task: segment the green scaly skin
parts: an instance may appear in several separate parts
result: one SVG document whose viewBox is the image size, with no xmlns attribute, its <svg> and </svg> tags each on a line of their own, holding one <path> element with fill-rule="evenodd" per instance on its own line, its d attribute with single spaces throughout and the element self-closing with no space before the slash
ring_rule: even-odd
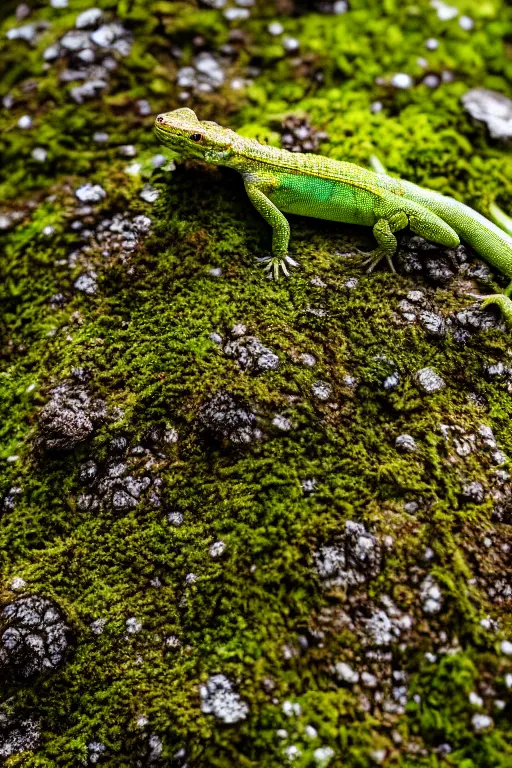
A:
<svg viewBox="0 0 512 768">
<path fill-rule="evenodd" d="M 384 257 L 394 272 L 392 259 L 397 247 L 396 232 L 407 227 L 429 241 L 452 248 L 458 245 L 460 236 L 494 267 L 512 280 L 512 237 L 498 226 L 467 206 L 453 199 L 411 183 L 365 169 L 354 164 L 336 161 L 319 155 L 294 153 L 258 143 L 210 121 L 199 121 L 192 109 L 185 108 L 157 116 L 155 123 L 155 135 L 165 145 L 183 157 L 232 168 L 241 173 L 251 202 L 273 229 L 272 256 L 259 259 L 276 279 L 280 269 L 288 276 L 288 267 L 298 265 L 288 254 L 290 226 L 283 212 L 353 224 L 371 226 L 378 245 L 362 262 L 371 271 Z M 485 297 L 481 305 L 498 304 L 508 325 L 512 327 L 512 281 L 505 292 Z"/>
</svg>

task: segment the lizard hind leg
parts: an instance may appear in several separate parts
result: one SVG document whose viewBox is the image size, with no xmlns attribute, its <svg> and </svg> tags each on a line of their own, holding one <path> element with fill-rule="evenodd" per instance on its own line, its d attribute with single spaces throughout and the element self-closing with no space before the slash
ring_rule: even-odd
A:
<svg viewBox="0 0 512 768">
<path fill-rule="evenodd" d="M 396 272 L 392 260 L 397 248 L 397 241 L 394 233 L 408 226 L 408 216 L 402 211 L 398 211 L 384 218 L 379 218 L 373 228 L 373 234 L 379 246 L 374 250 L 366 253 L 360 252 L 363 257 L 362 266 L 366 266 L 369 273 L 372 272 L 382 259 L 386 258 L 391 271 Z"/>
<path fill-rule="evenodd" d="M 512 293 L 512 281 L 503 292 L 500 292 L 486 296 L 477 296 L 476 298 L 482 299 L 481 307 L 484 308 L 493 304 L 497 305 L 503 317 L 508 328 L 512 329 L 512 298 L 510 298 Z"/>
<path fill-rule="evenodd" d="M 427 240 L 451 248 L 455 248 L 461 243 L 458 235 L 455 230 L 442 219 L 431 211 L 423 207 L 417 207 L 421 209 L 408 212 L 410 229 L 415 233 L 423 237 Z"/>
</svg>

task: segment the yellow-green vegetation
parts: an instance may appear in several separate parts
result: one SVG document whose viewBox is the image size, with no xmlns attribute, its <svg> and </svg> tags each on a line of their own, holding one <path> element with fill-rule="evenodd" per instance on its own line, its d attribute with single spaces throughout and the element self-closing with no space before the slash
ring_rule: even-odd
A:
<svg viewBox="0 0 512 768">
<path fill-rule="evenodd" d="M 442 3 L 353 0 L 344 14 L 331 3 L 259 2 L 254 5 L 134 0 L 97 0 L 98 15 L 76 21 L 91 3 L 37 1 L 21 12 L 12 2 L 2 8 L 0 70 L 0 306 L 0 759 L 9 768 L 73 768 L 80 765 L 251 768 L 311 767 L 504 768 L 512 764 L 511 486 L 509 472 L 512 373 L 510 337 L 496 313 L 481 310 L 470 295 L 502 281 L 463 247 L 450 253 L 404 234 L 397 260 L 398 273 L 360 274 L 343 256 L 355 247 L 372 248 L 371 231 L 295 217 L 291 254 L 302 265 L 287 282 L 267 281 L 254 262 L 270 245 L 270 231 L 253 209 L 235 172 L 172 163 L 151 134 L 155 114 L 182 106 L 260 140 L 308 142 L 323 130 L 318 152 L 367 166 L 375 154 L 392 173 L 452 195 L 486 213 L 493 202 L 512 212 L 512 159 L 508 147 L 467 114 L 460 99 L 469 88 L 484 87 L 512 97 L 512 11 L 503 0 L 462 1 L 448 20 Z M 286 140 L 295 120 L 306 132 Z"/>
</svg>

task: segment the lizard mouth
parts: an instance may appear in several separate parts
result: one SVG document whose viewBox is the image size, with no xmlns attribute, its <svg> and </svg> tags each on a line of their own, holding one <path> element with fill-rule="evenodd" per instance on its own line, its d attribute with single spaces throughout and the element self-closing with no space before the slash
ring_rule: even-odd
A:
<svg viewBox="0 0 512 768">
<path fill-rule="evenodd" d="M 154 126 L 154 132 L 158 139 L 163 142 L 167 144 L 172 143 L 173 135 L 172 131 L 169 126 L 164 123 L 164 119 L 160 116 L 158 116 L 155 121 Z"/>
</svg>

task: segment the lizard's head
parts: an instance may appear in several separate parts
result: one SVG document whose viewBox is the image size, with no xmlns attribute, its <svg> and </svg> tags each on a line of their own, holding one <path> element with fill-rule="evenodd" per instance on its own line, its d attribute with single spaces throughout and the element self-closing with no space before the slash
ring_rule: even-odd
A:
<svg viewBox="0 0 512 768">
<path fill-rule="evenodd" d="M 155 133 L 160 142 L 184 158 L 202 160 L 208 162 L 221 163 L 228 159 L 231 153 L 231 146 L 237 135 L 231 130 L 223 128 L 213 121 L 199 121 L 195 113 L 190 108 L 182 108 L 170 112 L 158 115 L 155 121 L 154 127 Z"/>
</svg>

